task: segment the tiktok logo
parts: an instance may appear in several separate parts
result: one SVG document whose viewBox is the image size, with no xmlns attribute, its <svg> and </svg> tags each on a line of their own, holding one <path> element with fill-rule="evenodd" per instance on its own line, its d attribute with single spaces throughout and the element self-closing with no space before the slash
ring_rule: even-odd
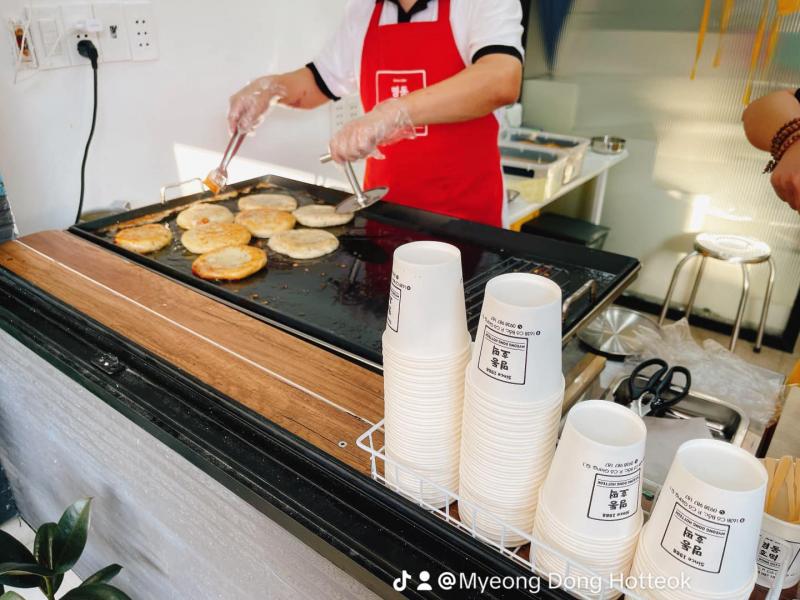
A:
<svg viewBox="0 0 800 600">
<path fill-rule="evenodd" d="M 395 591 L 402 592 L 406 590 L 408 586 L 408 583 L 411 579 L 411 575 L 405 570 L 403 570 L 400 577 L 396 578 L 393 583 L 393 587 Z M 419 579 L 421 582 L 416 589 L 418 591 L 432 591 L 432 588 L 429 582 L 431 577 L 429 571 L 421 571 L 419 575 Z"/>
</svg>

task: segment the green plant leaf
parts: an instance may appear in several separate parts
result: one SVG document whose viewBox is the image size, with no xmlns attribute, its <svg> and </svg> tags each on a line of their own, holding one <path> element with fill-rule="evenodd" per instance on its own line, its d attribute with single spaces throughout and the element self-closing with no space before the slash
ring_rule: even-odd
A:
<svg viewBox="0 0 800 600">
<path fill-rule="evenodd" d="M 4 531 L 0 531 L 0 562 L 8 562 L 27 563 L 31 564 L 36 562 L 34 555 L 20 542 L 12 536 Z M 21 588 L 33 588 L 38 586 L 42 580 L 37 576 L 25 576 L 5 575 L 0 577 L 0 584 Z"/>
<path fill-rule="evenodd" d="M 53 544 L 58 528 L 57 524 L 52 522 L 41 525 L 37 530 L 33 548 L 33 554 L 37 563 L 45 567 L 53 569 Z"/>
<path fill-rule="evenodd" d="M 117 564 L 112 564 L 100 570 L 83 581 L 82 586 L 86 586 L 99 583 L 107 583 L 113 579 L 123 568 Z"/>
<path fill-rule="evenodd" d="M 0 596 L 0 600 L 25 600 L 22 596 L 17 593 L 13 591 L 9 591 L 4 593 Z"/>
<path fill-rule="evenodd" d="M 52 576 L 52 571 L 35 563 L 10 562 L 0 563 L 0 582 L 11 587 L 34 588 L 39 586 L 43 577 Z"/>
<path fill-rule="evenodd" d="M 3 562 L 5 563 L 0 563 L 0 575 L 6 576 L 7 575 L 17 576 L 22 575 L 30 575 L 38 577 L 46 577 L 53 576 L 53 571 L 35 563 Z"/>
<path fill-rule="evenodd" d="M 53 546 L 58 527 L 56 523 L 45 523 L 39 527 L 36 533 L 33 550 L 34 556 L 39 565 L 52 569 L 53 567 Z M 48 589 L 48 582 L 41 580 L 39 584 L 40 590 L 47 595 L 49 591 L 56 592 L 60 587 L 63 581 L 63 575 L 60 574 L 50 579 Z"/>
<path fill-rule="evenodd" d="M 83 585 L 73 589 L 61 598 L 61 600 L 132 600 L 129 596 L 117 588 L 105 583 L 95 583 L 88 585 Z"/>
<path fill-rule="evenodd" d="M 90 522 L 91 498 L 86 498 L 77 501 L 66 509 L 58 523 L 57 530 L 53 542 L 53 570 L 57 573 L 62 574 L 72 568 L 81 556 L 86 544 Z"/>
<path fill-rule="evenodd" d="M 33 555 L 24 545 L 9 534 L 0 530 L 0 561 L 24 563 L 36 563 L 35 559 Z M 33 588 L 38 586 L 42 578 L 35 576 L 20 576 L 8 575 L 6 576 L 0 576 L 0 584 L 8 585 L 13 587 L 26 588 Z"/>
</svg>

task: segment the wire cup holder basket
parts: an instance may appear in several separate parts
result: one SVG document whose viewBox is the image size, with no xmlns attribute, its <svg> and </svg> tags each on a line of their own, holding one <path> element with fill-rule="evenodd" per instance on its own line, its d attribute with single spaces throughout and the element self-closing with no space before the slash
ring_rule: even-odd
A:
<svg viewBox="0 0 800 600">
<path fill-rule="evenodd" d="M 382 420 L 369 429 L 357 439 L 357 446 L 369 454 L 371 475 L 374 480 L 415 503 L 424 509 L 465 533 L 489 546 L 497 552 L 546 580 L 553 581 L 548 575 L 537 570 L 535 557 L 538 550 L 556 557 L 566 565 L 564 572 L 559 574 L 563 581 L 573 577 L 588 578 L 602 583 L 605 589 L 602 594 L 585 594 L 577 590 L 565 590 L 575 597 L 590 600 L 600 597 L 608 597 L 611 589 L 631 600 L 642 600 L 642 596 L 618 583 L 588 568 L 534 537 L 528 532 L 524 532 L 504 522 L 489 511 L 471 502 L 459 498 L 458 494 L 429 480 L 387 456 L 384 447 L 376 438 L 384 436 L 384 421 Z M 475 526 L 478 514 L 496 524 L 501 532 L 500 543 L 488 538 L 480 533 Z M 390 470 L 394 470 L 395 480 L 414 481 L 419 481 L 418 495 L 413 495 L 388 480 L 386 475 Z M 444 509 L 433 506 L 424 499 L 426 490 L 446 499 Z M 459 506 L 468 509 L 472 516 L 472 526 L 462 521 L 455 509 Z M 522 545 L 511 548 L 505 547 L 505 539 L 525 539 Z"/>
</svg>

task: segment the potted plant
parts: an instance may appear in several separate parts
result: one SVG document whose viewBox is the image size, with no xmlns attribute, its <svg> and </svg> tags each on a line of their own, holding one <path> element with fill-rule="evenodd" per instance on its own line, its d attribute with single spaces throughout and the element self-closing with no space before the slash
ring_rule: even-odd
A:
<svg viewBox="0 0 800 600">
<path fill-rule="evenodd" d="M 0 600 L 24 600 L 14 591 L 5 591 L 4 586 L 20 588 L 39 588 L 48 600 L 55 600 L 64 576 L 78 561 L 85 547 L 90 523 L 91 499 L 87 498 L 77 501 L 65 510 L 58 523 L 46 523 L 40 526 L 36 532 L 33 552 L 29 551 L 24 545 L 8 533 L 0 531 Z M 120 571 L 122 567 L 113 563 L 84 580 L 80 586 L 71 590 L 59 598 L 59 600 L 131 600 L 129 596 L 109 583 Z"/>
</svg>

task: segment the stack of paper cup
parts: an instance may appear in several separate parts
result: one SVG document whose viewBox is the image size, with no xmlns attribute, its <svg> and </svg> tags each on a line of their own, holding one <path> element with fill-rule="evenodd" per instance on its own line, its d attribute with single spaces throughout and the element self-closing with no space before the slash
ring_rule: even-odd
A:
<svg viewBox="0 0 800 600">
<path fill-rule="evenodd" d="M 386 474 L 387 482 L 404 494 L 438 508 L 447 504 L 448 494 L 441 490 L 457 491 L 459 478 L 459 460 L 465 368 L 469 361 L 471 340 L 467 328 L 460 253 L 456 247 L 443 243 L 426 241 L 407 244 L 395 250 L 387 325 L 383 338 L 385 420 Z M 436 485 L 422 484 L 420 476 Z"/>
<path fill-rule="evenodd" d="M 787 522 L 764 512 L 759 540 L 758 557 L 758 585 L 770 589 L 774 586 L 778 575 L 786 562 L 789 563 L 781 589 L 794 588 L 800 581 L 800 524 Z"/>
<path fill-rule="evenodd" d="M 523 537 L 505 530 L 501 522 L 525 532 L 531 532 L 540 487 L 546 475 L 555 449 L 564 391 L 564 381 L 561 371 L 561 291 L 558 285 L 545 278 L 528 274 L 506 274 L 490 280 L 487 285 L 472 360 L 467 370 L 461 452 L 460 512 L 462 519 L 479 534 L 497 543 L 512 546 L 525 542 Z"/>
<path fill-rule="evenodd" d="M 693 440 L 683 444 L 678 450 L 648 524 L 643 528 L 631 573 L 640 583 L 634 591 L 644 598 L 686 600 L 746 600 L 757 582 L 756 557 L 768 474 L 757 459 L 742 449 L 720 441 L 710 440 Z M 671 578 L 675 585 L 653 586 L 656 577 Z"/>
<path fill-rule="evenodd" d="M 643 521 L 640 503 L 642 471 L 645 451 L 646 428 L 641 418 L 626 407 L 608 401 L 590 400 L 578 404 L 570 410 L 547 478 L 542 488 L 533 531 L 534 538 L 588 569 L 585 573 L 573 567 L 557 555 L 541 549 L 534 549 L 532 557 L 536 568 L 544 577 L 556 575 L 562 580 L 569 574 L 578 575 L 579 591 L 589 598 L 613 598 L 620 595 L 610 587 L 611 580 L 620 585 L 629 572 Z M 596 581 L 590 578 L 600 576 L 608 582 Z"/>
</svg>

